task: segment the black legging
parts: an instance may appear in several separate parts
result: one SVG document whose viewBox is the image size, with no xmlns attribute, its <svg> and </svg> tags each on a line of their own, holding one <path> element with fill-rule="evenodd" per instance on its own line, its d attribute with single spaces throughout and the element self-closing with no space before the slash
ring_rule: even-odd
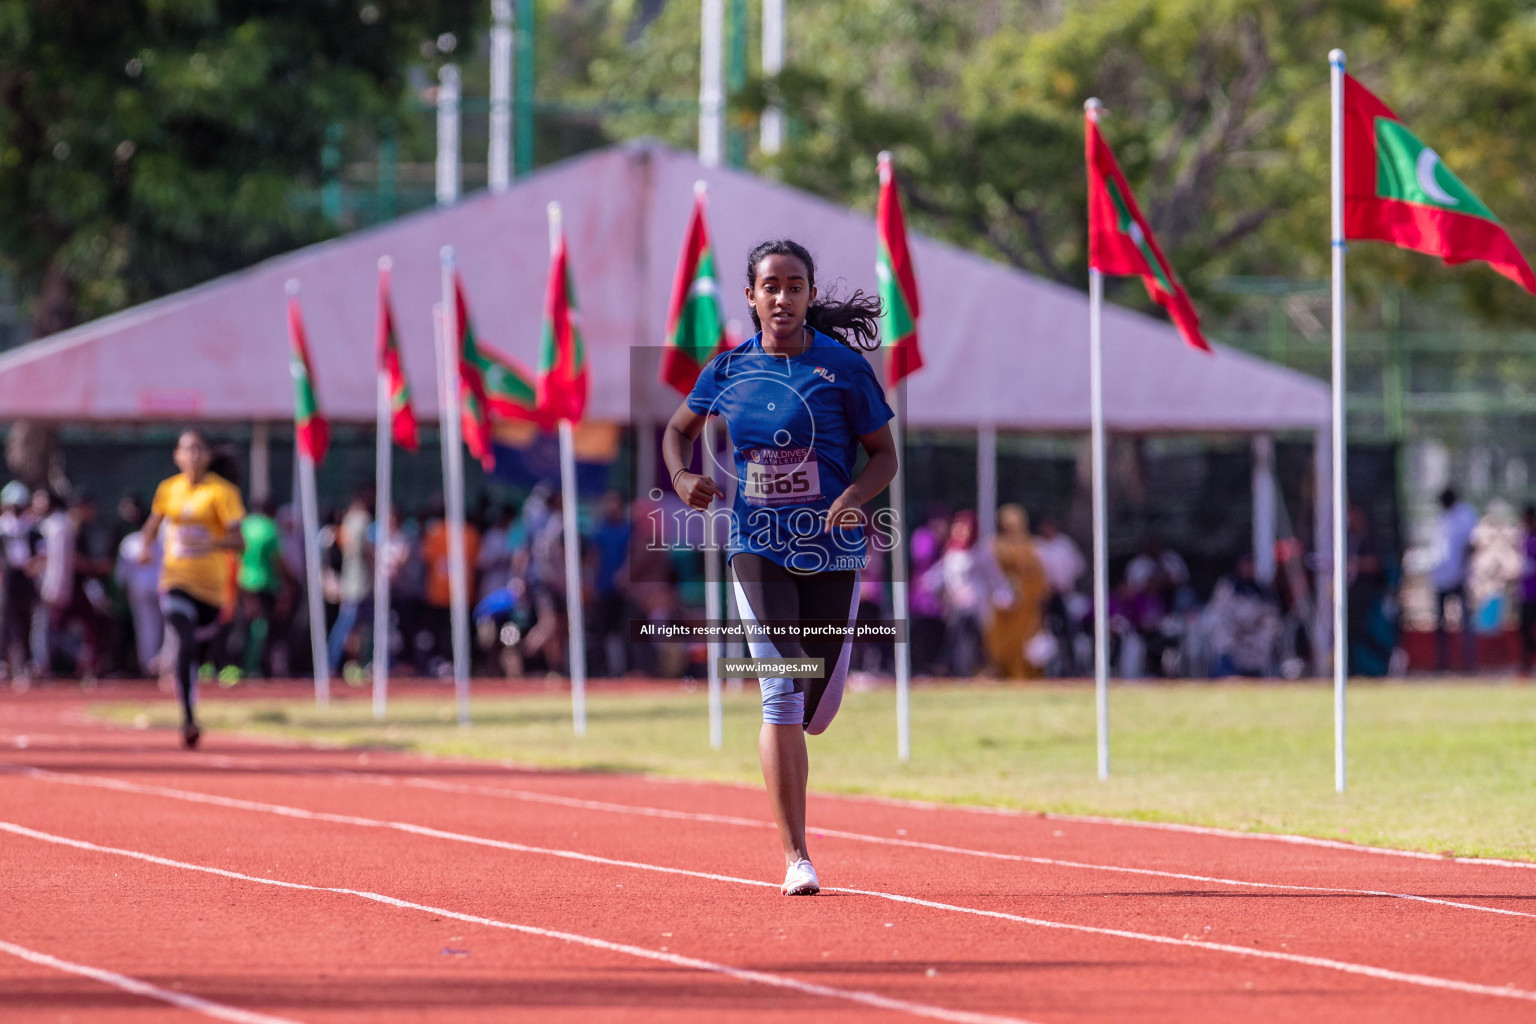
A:
<svg viewBox="0 0 1536 1024">
<path fill-rule="evenodd" d="M 851 625 L 857 617 L 856 589 L 859 575 L 858 570 L 839 570 L 814 573 L 796 573 L 760 555 L 742 552 L 731 557 L 730 566 L 747 606 L 739 609 L 744 620 Z M 773 644 L 782 659 L 824 658 L 825 673 L 822 679 L 794 679 L 795 690 L 805 693 L 804 728 L 813 735 L 824 731 L 840 705 L 852 640 L 846 637 L 773 638 Z"/>
<path fill-rule="evenodd" d="M 196 672 L 200 662 L 199 649 L 220 632 L 219 608 L 198 599 L 180 589 L 174 589 L 162 595 L 162 607 L 167 623 L 177 637 L 176 676 L 178 696 L 181 701 L 185 726 L 194 724 Z"/>
</svg>

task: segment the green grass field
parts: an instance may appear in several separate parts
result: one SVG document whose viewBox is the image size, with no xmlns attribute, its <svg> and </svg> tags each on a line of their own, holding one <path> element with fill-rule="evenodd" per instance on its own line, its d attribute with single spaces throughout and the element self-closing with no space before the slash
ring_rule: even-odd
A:
<svg viewBox="0 0 1536 1024">
<path fill-rule="evenodd" d="M 1190 684 L 1117 686 L 1111 691 L 1112 779 L 1101 783 L 1095 776 L 1093 696 L 1090 686 L 961 685 L 913 689 L 912 760 L 903 766 L 895 756 L 894 696 L 890 689 L 850 694 L 830 732 L 810 740 L 813 789 L 1035 810 L 1193 823 L 1245 830 L 1286 832 L 1436 852 L 1536 859 L 1536 690 L 1526 684 L 1476 683 L 1353 683 L 1349 699 L 1350 773 L 1348 793 L 1333 792 L 1332 689 L 1318 684 Z M 651 691 L 591 695 L 588 736 L 575 738 L 564 694 L 476 700 L 471 729 L 457 728 L 451 699 L 394 701 L 389 723 L 376 724 L 361 690 L 320 714 L 310 702 L 206 699 L 201 706 L 206 728 L 596 771 L 642 772 L 761 784 L 755 755 L 759 715 L 755 687 L 726 697 L 724 750 L 708 748 L 705 691 L 660 686 Z M 147 711 L 142 704 L 98 708 L 113 720 L 171 726 L 177 720 L 170 700 Z"/>
</svg>

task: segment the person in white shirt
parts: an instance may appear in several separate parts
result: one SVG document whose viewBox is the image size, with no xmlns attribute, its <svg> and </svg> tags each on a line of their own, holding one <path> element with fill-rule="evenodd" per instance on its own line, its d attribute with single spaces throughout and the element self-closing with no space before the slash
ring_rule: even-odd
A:
<svg viewBox="0 0 1536 1024">
<path fill-rule="evenodd" d="M 1437 596 L 1436 650 L 1437 666 L 1442 672 L 1450 669 L 1450 642 L 1447 614 L 1447 603 L 1454 598 L 1460 610 L 1462 649 L 1462 669 L 1474 673 L 1476 664 L 1473 610 L 1468 594 L 1468 575 L 1474 549 L 1473 532 L 1479 521 L 1478 512 L 1470 503 L 1460 500 L 1454 488 L 1447 487 L 1438 498 L 1442 509 L 1438 524 L 1439 558 L 1430 576 Z"/>
<path fill-rule="evenodd" d="M 1075 642 L 1077 616 L 1069 604 L 1075 593 L 1078 581 L 1087 568 L 1083 554 L 1071 537 L 1061 531 L 1056 519 L 1046 518 L 1039 523 L 1039 533 L 1034 539 L 1035 551 L 1043 566 L 1051 591 L 1045 607 L 1046 622 L 1058 645 L 1060 670 L 1070 675 L 1077 670 Z"/>
<path fill-rule="evenodd" d="M 38 594 L 42 612 L 34 620 L 33 650 L 39 661 L 39 675 L 50 673 L 56 638 L 74 591 L 75 524 L 60 500 L 44 488 L 39 488 L 33 495 L 33 510 L 39 518 L 38 527 L 42 540 L 42 560 L 37 580 Z"/>
<path fill-rule="evenodd" d="M 126 594 L 135 636 L 135 647 L 140 672 L 146 676 L 158 675 L 159 666 L 157 659 L 164 641 L 164 621 L 160 606 L 159 587 L 162 555 L 160 539 L 156 539 L 148 558 L 140 557 L 144 547 L 144 536 L 141 530 L 127 535 L 120 544 L 115 574 L 115 578 Z"/>
</svg>

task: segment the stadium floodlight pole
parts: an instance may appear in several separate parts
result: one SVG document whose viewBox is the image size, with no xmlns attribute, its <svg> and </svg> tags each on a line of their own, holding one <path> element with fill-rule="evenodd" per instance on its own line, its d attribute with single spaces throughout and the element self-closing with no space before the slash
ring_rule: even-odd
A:
<svg viewBox="0 0 1536 1024">
<path fill-rule="evenodd" d="M 373 717 L 381 722 L 386 717 L 390 650 L 390 586 L 388 564 L 390 511 L 392 500 L 392 405 L 389 375 L 381 361 L 377 369 L 376 436 L 376 493 L 374 563 L 373 683 Z M 382 256 L 377 263 L 381 274 L 388 274 L 393 264 L 389 256 Z"/>
<path fill-rule="evenodd" d="M 578 494 L 574 448 L 574 428 L 570 419 L 562 415 L 558 425 L 562 498 L 562 518 L 568 614 L 568 656 L 571 684 L 573 727 L 576 736 L 583 737 L 587 731 L 585 691 L 586 675 L 584 612 L 580 565 L 580 535 L 578 531 Z M 561 204 L 551 201 L 547 207 L 550 247 L 552 258 L 560 248 L 563 230 Z"/>
<path fill-rule="evenodd" d="M 1343 100 L 1345 52 L 1336 48 L 1329 53 L 1331 97 L 1331 189 L 1332 309 L 1332 560 L 1334 713 L 1335 723 L 1335 791 L 1342 793 L 1346 787 L 1346 716 L 1345 701 L 1348 667 L 1346 584 L 1346 460 L 1344 395 L 1345 383 L 1345 301 L 1344 284 L 1345 262 L 1343 134 Z"/>
<path fill-rule="evenodd" d="M 317 708 L 324 710 L 329 707 L 330 697 L 329 663 L 325 634 L 324 606 L 321 594 L 321 566 L 318 538 L 319 528 L 315 462 L 303 449 L 296 430 L 295 443 L 305 555 L 306 583 L 313 672 Z M 286 282 L 286 293 L 295 299 L 301 289 L 296 278 Z"/>
<path fill-rule="evenodd" d="M 723 66 L 724 0 L 702 0 L 700 104 L 699 117 L 699 159 L 704 166 L 712 168 L 721 164 L 723 150 L 724 120 L 724 83 Z"/>
<path fill-rule="evenodd" d="M 443 297 L 440 314 L 436 321 L 438 343 L 440 347 L 441 411 L 441 434 L 444 452 L 445 506 L 448 536 L 451 642 L 458 722 L 462 728 L 470 724 L 469 693 L 469 655 L 467 585 L 464 527 L 464 479 L 460 416 L 459 326 L 455 298 L 455 259 L 452 245 L 441 249 L 441 264 Z"/>
<path fill-rule="evenodd" d="M 459 199 L 461 185 L 460 178 L 460 73 L 455 65 L 446 63 L 439 73 L 439 86 L 437 92 L 437 106 L 436 200 L 439 206 L 450 205 Z"/>
<path fill-rule="evenodd" d="M 1108 604 L 1106 446 L 1102 385 L 1102 329 L 1103 273 L 1090 266 L 1089 285 L 1091 436 L 1092 491 L 1094 638 L 1095 696 L 1098 778 L 1103 781 L 1109 778 L 1108 663 Z M 1085 109 L 1091 119 L 1097 121 L 1103 106 L 1097 98 L 1091 98 L 1085 102 Z"/>
<path fill-rule="evenodd" d="M 490 109 L 489 114 L 488 187 L 492 193 L 502 192 L 509 186 L 511 171 L 513 40 L 513 17 L 511 0 L 491 0 L 493 22 L 490 35 Z"/>
<path fill-rule="evenodd" d="M 784 0 L 762 0 L 762 31 L 761 54 L 762 72 L 765 79 L 777 76 L 782 69 L 784 60 Z M 767 107 L 763 112 L 760 124 L 760 149 L 765 154 L 777 154 L 782 146 L 783 123 L 783 111 L 775 104 Z"/>
</svg>

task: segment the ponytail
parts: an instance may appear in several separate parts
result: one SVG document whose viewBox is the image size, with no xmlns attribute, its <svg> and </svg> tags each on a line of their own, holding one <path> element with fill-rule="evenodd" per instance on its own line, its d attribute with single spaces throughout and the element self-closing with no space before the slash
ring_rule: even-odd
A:
<svg viewBox="0 0 1536 1024">
<path fill-rule="evenodd" d="M 847 300 L 840 300 L 829 290 L 827 296 L 811 304 L 807 310 L 805 323 L 814 330 L 827 335 L 849 348 L 865 351 L 874 351 L 880 347 L 879 322 L 882 311 L 879 298 L 857 289 Z M 815 268 L 812 256 L 806 248 L 790 239 L 763 242 L 749 252 L 747 266 L 747 283 L 749 289 L 755 288 L 758 264 L 765 258 L 772 255 L 794 256 L 806 266 L 808 287 L 815 287 Z M 762 324 L 754 306 L 749 309 L 753 324 L 761 331 Z"/>
</svg>

